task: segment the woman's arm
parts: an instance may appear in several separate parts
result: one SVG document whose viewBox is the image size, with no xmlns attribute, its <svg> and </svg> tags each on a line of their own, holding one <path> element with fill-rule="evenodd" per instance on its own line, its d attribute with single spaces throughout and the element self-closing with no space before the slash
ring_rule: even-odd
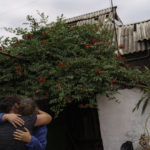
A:
<svg viewBox="0 0 150 150">
<path fill-rule="evenodd" d="M 10 113 L 11 114 L 3 114 L 3 112 L 0 116 L 1 117 L 0 120 L 1 122 L 5 121 L 9 121 L 16 129 L 17 125 L 21 126 L 24 125 L 24 120 L 19 117 L 22 115 Z M 52 119 L 51 115 L 41 110 L 38 110 L 37 121 L 36 119 L 35 126 L 37 126 L 46 125 L 50 123 L 52 120 Z"/>
<path fill-rule="evenodd" d="M 21 126 L 24 125 L 24 120 L 19 117 L 22 115 L 17 114 L 9 113 L 11 114 L 7 113 L 9 114 L 3 113 L 1 113 L 0 116 L 0 123 L 6 121 L 10 122 L 16 129 L 17 125 Z"/>
<path fill-rule="evenodd" d="M 35 126 L 37 126 L 46 125 L 50 123 L 52 120 L 52 116 L 49 114 L 41 110 L 38 110 L 37 121 L 36 119 Z"/>
<path fill-rule="evenodd" d="M 20 130 L 16 130 L 13 135 L 14 135 L 14 139 L 28 143 L 25 145 L 31 150 L 45 150 L 47 142 L 47 130 L 46 126 L 40 126 L 42 127 L 38 127 L 35 131 L 35 133 L 32 137 L 28 129 L 26 128 L 25 127 L 25 131 Z"/>
</svg>

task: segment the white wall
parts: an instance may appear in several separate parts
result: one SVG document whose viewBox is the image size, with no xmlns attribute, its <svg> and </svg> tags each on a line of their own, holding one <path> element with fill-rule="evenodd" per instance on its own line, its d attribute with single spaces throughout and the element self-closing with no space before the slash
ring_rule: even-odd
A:
<svg viewBox="0 0 150 150">
<path fill-rule="evenodd" d="M 119 104 L 113 100 L 108 100 L 108 98 L 104 96 L 99 95 L 97 96 L 97 100 L 99 111 L 98 109 L 99 116 L 101 133 L 104 147 L 104 150 L 120 150 L 121 145 L 128 140 L 132 141 L 135 149 L 136 146 L 137 148 L 138 139 L 140 138 L 140 134 L 144 132 L 145 120 L 149 113 L 150 113 L 150 109 L 146 109 L 144 115 L 141 115 L 141 110 L 139 109 L 138 111 L 132 112 L 132 110 L 135 106 L 138 101 L 141 97 L 142 93 L 139 89 L 129 89 L 119 90 L 120 94 L 116 94 L 115 97 L 119 100 Z M 150 104 L 148 107 L 150 108 Z M 149 122 L 149 126 L 150 124 L 150 120 Z"/>
</svg>

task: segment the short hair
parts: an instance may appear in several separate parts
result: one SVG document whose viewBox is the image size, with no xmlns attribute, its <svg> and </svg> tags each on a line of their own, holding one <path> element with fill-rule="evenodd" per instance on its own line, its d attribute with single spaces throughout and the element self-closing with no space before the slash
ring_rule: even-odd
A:
<svg viewBox="0 0 150 150">
<path fill-rule="evenodd" d="M 18 110 L 19 114 L 24 115 L 30 115 L 36 113 L 37 103 L 36 105 L 35 101 L 29 98 L 24 98 L 26 99 L 22 99 L 19 106 Z"/>
<path fill-rule="evenodd" d="M 6 96 L 8 97 L 4 97 L 0 102 L 0 111 L 5 113 L 9 113 L 14 105 L 15 103 L 20 104 L 21 100 L 22 99 L 16 96 Z"/>
</svg>

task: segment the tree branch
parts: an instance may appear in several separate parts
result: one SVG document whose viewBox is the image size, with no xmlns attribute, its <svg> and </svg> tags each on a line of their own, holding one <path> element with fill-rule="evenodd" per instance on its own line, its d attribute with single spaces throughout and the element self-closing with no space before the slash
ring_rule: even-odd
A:
<svg viewBox="0 0 150 150">
<path fill-rule="evenodd" d="M 0 55 L 6 56 L 11 58 L 19 60 L 24 62 L 28 62 L 28 61 L 18 57 L 10 55 L 11 54 L 5 54 L 7 53 L 0 52 Z"/>
</svg>

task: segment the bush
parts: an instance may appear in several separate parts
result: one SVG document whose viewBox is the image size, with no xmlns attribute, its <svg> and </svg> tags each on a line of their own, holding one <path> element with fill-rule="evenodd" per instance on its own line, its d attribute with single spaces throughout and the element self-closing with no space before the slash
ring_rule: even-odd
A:
<svg viewBox="0 0 150 150">
<path fill-rule="evenodd" d="M 57 22 L 50 24 L 50 27 L 46 26 L 40 26 L 45 17 L 38 23 L 32 16 L 28 16 L 28 20 L 30 26 L 29 30 L 18 28 L 14 30 L 6 29 L 13 32 L 22 37 L 21 39 L 15 38 L 10 39 L 6 38 L 3 42 L 1 49 L 1 53 L 8 54 L 9 58 L 3 55 L 0 55 L 0 85 L 1 97 L 9 95 L 16 95 L 29 97 L 38 96 L 45 96 L 50 100 L 51 108 L 56 114 L 56 116 L 61 112 L 68 103 L 74 103 L 78 102 L 82 104 L 82 108 L 85 107 L 82 103 L 89 105 L 85 105 L 92 108 L 96 106 L 96 94 L 100 93 L 109 96 L 116 92 L 119 87 L 119 83 L 126 83 L 129 85 L 135 86 L 143 76 L 142 72 L 137 69 L 129 68 L 125 61 L 125 58 L 115 54 L 116 47 L 114 46 L 112 41 L 113 37 L 113 32 L 100 23 L 96 25 L 87 24 L 80 26 L 75 26 L 67 24 L 65 22 L 62 18 L 58 18 Z"/>
</svg>

